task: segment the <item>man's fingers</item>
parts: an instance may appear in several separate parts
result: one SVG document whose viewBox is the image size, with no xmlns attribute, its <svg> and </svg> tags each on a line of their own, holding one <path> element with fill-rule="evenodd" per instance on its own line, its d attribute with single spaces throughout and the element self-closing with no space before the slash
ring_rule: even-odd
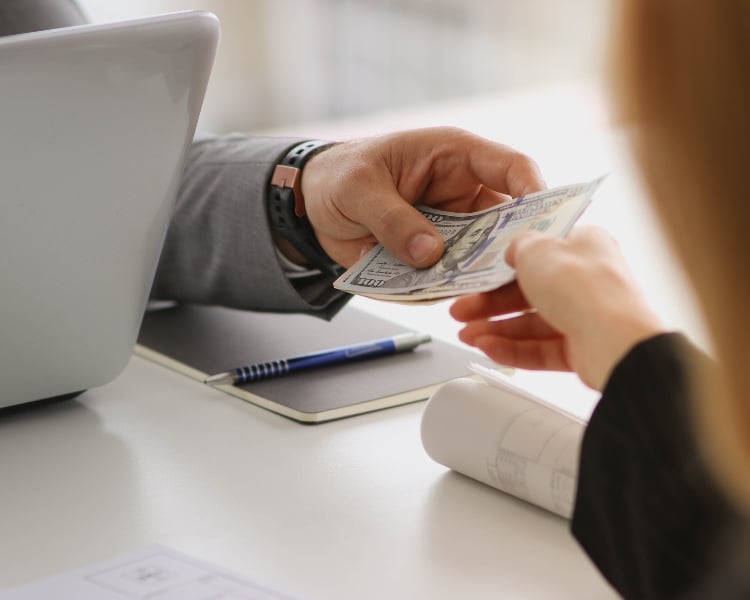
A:
<svg viewBox="0 0 750 600">
<path fill-rule="evenodd" d="M 535 161 L 510 147 L 484 139 L 478 138 L 477 142 L 470 150 L 470 165 L 477 178 L 485 185 L 498 192 L 508 194 L 513 198 L 546 189 L 546 184 Z"/>
<path fill-rule="evenodd" d="M 420 212 L 407 202 L 393 189 L 385 191 L 381 189 L 376 198 L 372 198 L 370 202 L 359 204 L 357 214 L 353 214 L 350 218 L 366 227 L 378 241 L 400 260 L 414 267 L 423 268 L 431 266 L 442 256 L 444 246 L 442 238 L 436 229 Z"/>
<path fill-rule="evenodd" d="M 477 211 L 481 211 L 498 205 L 499 204 L 506 202 L 512 199 L 510 194 L 504 194 L 493 190 L 488 187 L 483 185 L 476 198 L 473 209 Z"/>
</svg>

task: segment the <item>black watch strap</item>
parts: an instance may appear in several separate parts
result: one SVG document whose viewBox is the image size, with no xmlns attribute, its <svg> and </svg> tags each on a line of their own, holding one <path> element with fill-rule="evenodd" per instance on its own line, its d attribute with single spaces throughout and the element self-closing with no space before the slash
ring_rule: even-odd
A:
<svg viewBox="0 0 750 600">
<path fill-rule="evenodd" d="M 301 171 L 307 161 L 318 152 L 332 145 L 330 141 L 312 140 L 294 146 L 274 169 L 271 181 L 268 198 L 269 218 L 273 231 L 285 239 L 314 267 L 326 274 L 335 277 L 342 271 L 342 267 L 333 261 L 322 248 L 305 213 L 304 202 L 301 191 Z"/>
</svg>

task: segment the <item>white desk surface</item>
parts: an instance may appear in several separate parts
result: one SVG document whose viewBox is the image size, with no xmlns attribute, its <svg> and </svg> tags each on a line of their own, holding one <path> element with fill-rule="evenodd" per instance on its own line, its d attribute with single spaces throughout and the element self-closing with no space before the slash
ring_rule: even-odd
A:
<svg viewBox="0 0 750 600">
<path fill-rule="evenodd" d="M 418 439 L 422 403 L 316 426 L 299 425 L 135 357 L 122 376 L 109 385 L 86 393 L 80 400 L 0 419 L 0 586 L 10 586 L 91 563 L 153 543 L 161 543 L 229 569 L 293 595 L 310 599 L 599 598 L 615 597 L 570 536 L 566 521 L 436 465 L 425 454 Z M 637 192 L 630 168 L 608 133 L 597 88 L 585 84 L 520 95 L 489 97 L 340 123 L 298 127 L 296 133 L 342 137 L 383 130 L 434 124 L 455 124 L 520 147 L 538 159 L 550 184 L 563 184 L 613 171 L 584 220 L 606 224 L 615 232 L 658 309 L 669 322 L 699 332 L 690 303 Z M 453 341 L 458 327 L 447 315 L 448 303 L 414 309 L 355 299 L 355 304 Z M 570 408 L 587 413 L 595 398 L 570 376 L 518 373 L 518 381 L 552 393 Z"/>
</svg>

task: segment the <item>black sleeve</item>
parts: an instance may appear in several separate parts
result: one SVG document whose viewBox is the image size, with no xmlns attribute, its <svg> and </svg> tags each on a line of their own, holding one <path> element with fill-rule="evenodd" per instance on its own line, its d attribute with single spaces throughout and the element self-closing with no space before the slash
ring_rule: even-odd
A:
<svg viewBox="0 0 750 600">
<path fill-rule="evenodd" d="M 577 495 L 571 527 L 574 535 L 609 582 L 626 598 L 648 599 L 681 597 L 711 575 L 728 544 L 728 536 L 742 521 L 719 490 L 703 461 L 693 434 L 689 403 L 691 384 L 691 365 L 696 360 L 708 360 L 679 334 L 663 334 L 637 345 L 614 370 L 588 426 L 582 444 Z"/>
</svg>

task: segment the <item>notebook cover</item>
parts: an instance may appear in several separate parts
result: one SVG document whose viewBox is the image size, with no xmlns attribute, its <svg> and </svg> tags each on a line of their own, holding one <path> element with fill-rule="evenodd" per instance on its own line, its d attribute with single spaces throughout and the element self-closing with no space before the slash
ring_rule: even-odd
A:
<svg viewBox="0 0 750 600">
<path fill-rule="evenodd" d="M 201 381 L 208 375 L 242 366 L 391 336 L 409 330 L 397 324 L 352 307 L 346 307 L 329 322 L 310 315 L 261 313 L 206 306 L 181 306 L 146 312 L 135 353 Z M 296 373 L 273 379 L 237 386 L 226 385 L 216 387 L 227 393 L 303 423 L 318 423 L 427 399 L 443 382 L 472 374 L 467 364 L 478 359 L 477 353 L 439 340 L 434 340 L 408 352 Z"/>
</svg>

